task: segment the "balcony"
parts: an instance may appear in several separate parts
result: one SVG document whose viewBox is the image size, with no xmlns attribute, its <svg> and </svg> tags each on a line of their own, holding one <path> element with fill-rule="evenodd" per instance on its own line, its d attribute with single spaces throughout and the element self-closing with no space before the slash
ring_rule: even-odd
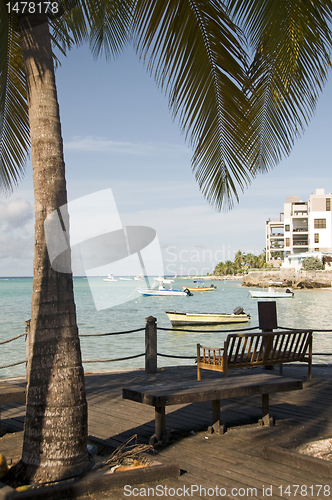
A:
<svg viewBox="0 0 332 500">
<path fill-rule="evenodd" d="M 308 241 L 306 240 L 297 240 L 299 241 L 294 241 L 293 243 L 293 247 L 298 246 L 307 246 L 308 248 Z"/>
</svg>

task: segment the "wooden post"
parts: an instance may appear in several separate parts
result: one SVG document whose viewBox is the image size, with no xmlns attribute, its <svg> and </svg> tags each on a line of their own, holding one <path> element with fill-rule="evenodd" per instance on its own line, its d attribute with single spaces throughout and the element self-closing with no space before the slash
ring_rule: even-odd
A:
<svg viewBox="0 0 332 500">
<path fill-rule="evenodd" d="M 275 300 L 270 302 L 258 302 L 258 306 L 259 328 L 264 332 L 273 332 L 273 328 L 277 328 L 277 315 L 276 304 Z M 273 370 L 275 366 L 271 365 L 265 365 L 264 368 L 266 370 Z M 268 339 L 265 339 L 265 343 L 263 346 L 265 350 L 267 347 L 266 343 Z M 266 353 L 269 355 L 269 352 Z"/>
<path fill-rule="evenodd" d="M 270 302 L 258 302 L 258 308 L 259 328 L 264 332 L 272 332 L 277 326 L 277 317 L 276 304 L 275 300 Z"/>
<path fill-rule="evenodd" d="M 30 319 L 26 321 L 25 322 L 25 331 L 26 335 L 25 339 L 26 345 L 25 343 L 26 359 L 26 367 L 28 367 L 28 363 L 31 357 L 30 350 L 30 324 L 31 320 Z"/>
<path fill-rule="evenodd" d="M 198 342 L 197 347 L 197 377 L 197 381 L 199 381 L 201 380 L 201 376 L 200 361 L 200 345 Z"/>
<path fill-rule="evenodd" d="M 151 316 L 146 318 L 145 335 L 145 374 L 153 374 L 157 373 L 157 330 L 156 317 Z"/>
</svg>

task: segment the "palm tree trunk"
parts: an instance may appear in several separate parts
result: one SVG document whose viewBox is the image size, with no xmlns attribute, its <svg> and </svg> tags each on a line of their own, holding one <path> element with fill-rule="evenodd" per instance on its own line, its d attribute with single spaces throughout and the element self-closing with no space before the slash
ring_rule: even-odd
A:
<svg viewBox="0 0 332 500">
<path fill-rule="evenodd" d="M 74 299 L 72 274 L 59 273 L 53 270 L 49 261 L 44 232 L 44 221 L 49 214 L 67 202 L 63 149 L 52 54 L 48 24 L 37 21 L 34 28 L 28 28 L 25 19 L 20 18 L 20 34 L 27 80 L 34 190 L 35 196 L 35 244 L 32 305 L 30 331 L 30 348 L 31 356 L 28 363 L 28 381 L 27 404 L 22 459 L 13 471 L 21 480 L 37 482 L 52 481 L 74 476 L 87 471 L 91 466 L 91 460 L 87 450 L 87 406 Z"/>
</svg>

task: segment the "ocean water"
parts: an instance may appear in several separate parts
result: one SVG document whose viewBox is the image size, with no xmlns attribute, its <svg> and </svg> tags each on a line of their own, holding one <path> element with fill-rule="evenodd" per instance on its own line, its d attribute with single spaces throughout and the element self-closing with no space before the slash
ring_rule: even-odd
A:
<svg viewBox="0 0 332 500">
<path fill-rule="evenodd" d="M 110 308 L 97 311 L 88 280 L 84 278 L 74 278 L 74 286 L 78 325 L 80 334 L 94 334 L 123 331 L 144 328 L 146 316 L 155 316 L 159 325 L 168 331 L 158 331 L 158 353 L 182 356 L 195 356 L 197 342 L 215 347 L 221 345 L 227 335 L 224 330 L 258 326 L 258 300 L 250 297 L 248 288 L 242 287 L 240 281 L 216 281 L 217 289 L 212 292 L 194 293 L 193 297 L 142 297 L 134 290 L 139 286 L 145 286 L 144 282 L 128 281 L 105 282 L 100 276 L 92 279 L 94 292 L 111 299 L 121 296 L 126 302 Z M 287 328 L 306 328 L 332 330 L 332 289 L 296 290 L 294 298 L 277 299 L 277 311 L 278 325 Z M 0 309 L 1 313 L 0 342 L 24 333 L 26 319 L 30 319 L 30 306 L 32 287 L 32 278 L 0 279 Z M 82 360 L 96 360 L 120 358 L 144 353 L 144 331 L 123 335 L 81 338 Z M 191 327 L 196 332 L 175 331 L 172 328 L 165 311 L 170 310 L 181 312 L 232 312 L 237 305 L 243 307 L 245 312 L 250 314 L 251 318 L 248 324 L 201 327 Z M 25 345 L 24 336 L 12 342 L 0 345 L 0 366 L 25 360 Z M 85 372 L 144 367 L 144 357 L 118 362 L 110 362 L 84 363 Z M 325 333 L 315 333 L 313 352 L 332 352 L 332 331 Z M 25 374 L 25 364 L 12 367 L 0 369 L 0 377 L 20 376 Z M 186 360 L 158 357 L 158 367 L 173 365 L 194 363 L 194 360 Z M 178 289 L 193 282 L 186 280 L 176 279 L 172 288 Z M 314 357 L 314 363 L 323 363 L 332 362 L 332 357 Z"/>
</svg>

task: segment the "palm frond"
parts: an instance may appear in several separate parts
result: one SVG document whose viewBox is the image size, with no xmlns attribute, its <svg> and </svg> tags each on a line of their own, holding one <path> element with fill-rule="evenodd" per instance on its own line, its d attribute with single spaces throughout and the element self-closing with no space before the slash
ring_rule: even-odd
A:
<svg viewBox="0 0 332 500">
<path fill-rule="evenodd" d="M 129 36 L 129 28 L 131 24 L 132 8 L 132 0 L 60 0 L 61 16 L 57 16 L 50 22 L 52 30 L 53 43 L 64 53 L 74 45 L 78 46 L 87 41 L 89 42 L 92 54 L 96 58 L 103 54 L 105 55 L 106 59 L 118 55 L 128 40 Z"/>
<path fill-rule="evenodd" d="M 247 166 L 245 139 L 248 134 L 248 123 L 245 116 L 247 109 L 246 96 L 242 89 L 247 86 L 246 75 L 246 58 L 240 33 L 218 1 L 188 0 L 137 0 L 134 16 L 134 26 L 135 42 L 137 49 L 157 83 L 169 97 L 169 104 L 174 118 L 178 117 L 181 129 L 194 150 L 192 163 L 196 178 L 205 197 L 218 209 L 232 206 L 234 198 L 238 200 L 238 190 L 250 184 L 251 174 Z"/>
<path fill-rule="evenodd" d="M 20 45 L 19 36 L 14 17 L 9 16 L 4 2 L 0 2 L 0 190 L 4 192 L 10 192 L 19 179 L 23 176 L 30 142 L 29 135 L 29 124 L 26 86 L 22 55 Z"/>
<path fill-rule="evenodd" d="M 274 166 L 285 156 L 289 154 L 295 141 L 304 131 L 315 109 L 318 98 L 327 78 L 330 66 L 332 3 L 307 0 L 269 0 L 250 2 L 243 0 L 230 0 L 228 4 L 235 17 L 235 21 L 239 22 L 246 34 L 255 54 L 250 71 L 251 86 L 249 90 L 250 110 L 248 117 L 251 127 L 249 138 L 250 150 L 249 155 L 253 172 L 265 171 Z"/>
<path fill-rule="evenodd" d="M 132 13 L 132 0 L 85 0 L 88 17 L 90 21 L 90 46 L 93 56 L 97 59 L 103 52 L 106 58 L 117 56 L 121 51 L 128 41 L 129 35 L 129 29 L 131 25 Z"/>
</svg>

